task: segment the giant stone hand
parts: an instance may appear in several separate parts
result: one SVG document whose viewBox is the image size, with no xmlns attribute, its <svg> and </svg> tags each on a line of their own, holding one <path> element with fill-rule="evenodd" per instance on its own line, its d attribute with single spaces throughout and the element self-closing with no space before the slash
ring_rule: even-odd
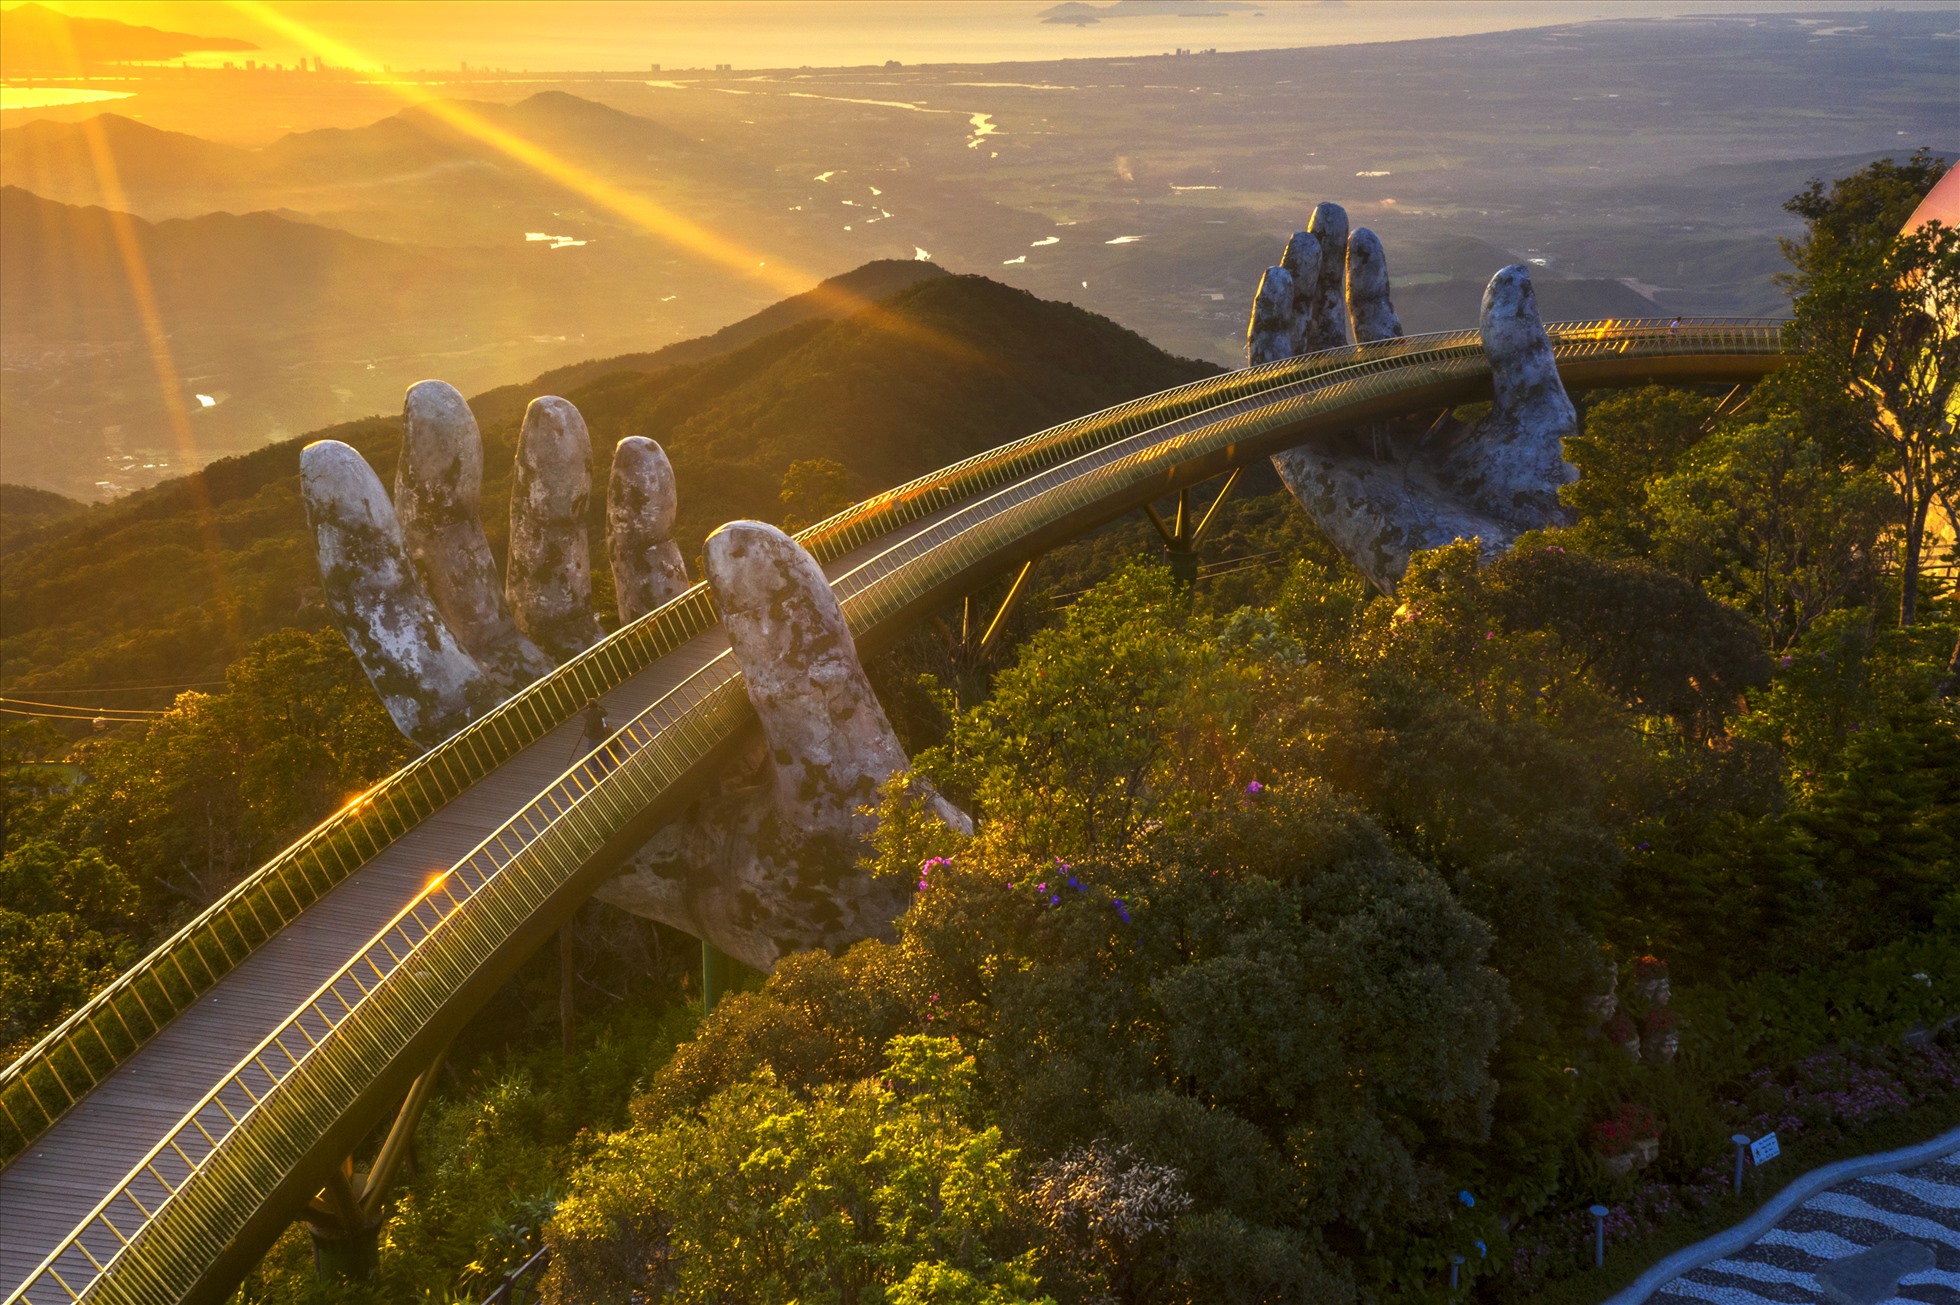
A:
<svg viewBox="0 0 1960 1305">
<path fill-rule="evenodd" d="M 1479 329 L 1493 375 L 1494 395 L 1489 413 L 1472 425 L 1445 416 L 1433 423 L 1380 425 L 1274 455 L 1273 464 L 1288 488 L 1338 548 L 1380 589 L 1392 593 L 1414 551 L 1442 546 L 1458 539 L 1478 539 L 1487 556 L 1502 552 L 1526 530 L 1567 524 L 1557 491 L 1578 474 L 1563 458 L 1562 441 L 1577 431 L 1576 413 L 1561 384 L 1527 270 L 1517 264 L 1496 272 L 1484 295 Z M 1350 324 L 1355 342 L 1366 343 L 1401 336 L 1380 239 L 1364 227 L 1349 233 L 1347 215 L 1337 205 L 1322 203 L 1261 282 L 1248 330 L 1248 357 L 1253 364 L 1347 344 Z"/>
<path fill-rule="evenodd" d="M 481 440 L 462 396 L 442 382 L 422 382 L 408 391 L 394 505 L 357 451 L 334 440 L 311 444 L 302 452 L 302 488 L 330 612 L 402 732 L 431 745 L 602 635 L 590 609 L 590 567 L 585 525 L 590 489 L 589 434 L 575 406 L 552 396 L 531 403 L 519 438 L 512 487 L 509 567 L 501 594 L 480 520 Z M 709 537 L 705 565 L 764 740 L 718 788 L 648 842 L 597 895 L 636 913 L 685 929 L 759 969 L 798 947 L 838 947 L 885 931 L 904 905 L 904 893 L 861 872 L 862 843 L 881 785 L 909 764 L 862 670 L 848 628 L 818 564 L 786 534 L 760 523 L 737 521 Z M 657 442 L 630 436 L 615 447 L 608 493 L 609 546 L 622 625 L 684 593 L 688 580 L 673 533 L 678 499 L 672 469 Z M 947 824 L 970 833 L 968 818 L 928 790 L 922 797 Z"/>
<path fill-rule="evenodd" d="M 459 392 L 442 381 L 424 381 L 410 388 L 404 401 L 403 440 L 392 506 L 373 471 L 354 449 L 337 441 L 317 441 L 301 451 L 302 491 L 330 613 L 403 734 L 431 746 L 562 660 L 596 643 L 602 634 L 590 608 L 590 568 L 585 519 L 591 489 L 589 434 L 575 406 L 550 395 L 531 402 L 520 433 L 512 491 L 509 567 L 500 588 L 480 516 L 482 449 L 477 423 Z M 615 452 L 608 508 L 622 624 L 682 593 L 687 582 L 672 540 L 674 491 L 671 467 L 657 444 L 638 438 L 621 441 Z"/>
</svg>

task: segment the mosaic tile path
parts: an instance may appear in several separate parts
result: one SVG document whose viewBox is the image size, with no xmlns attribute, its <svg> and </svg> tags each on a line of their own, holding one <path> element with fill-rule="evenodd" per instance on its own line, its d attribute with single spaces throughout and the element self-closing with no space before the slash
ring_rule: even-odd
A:
<svg viewBox="0 0 1960 1305">
<path fill-rule="evenodd" d="M 1875 1305 L 1889 1301 L 1925 1302 L 1929 1305 L 1960 1305 L 1960 1153 L 1910 1169 L 1847 1181 L 1810 1198 L 1745 1249 L 1671 1279 L 1648 1299 L 1655 1305 Z"/>
</svg>

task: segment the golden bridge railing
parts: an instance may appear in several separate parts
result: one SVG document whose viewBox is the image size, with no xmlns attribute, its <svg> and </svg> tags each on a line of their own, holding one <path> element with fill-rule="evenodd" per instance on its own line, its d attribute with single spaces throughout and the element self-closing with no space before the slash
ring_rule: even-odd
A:
<svg viewBox="0 0 1960 1305">
<path fill-rule="evenodd" d="M 239 1235 L 247 1220 L 307 1161 L 309 1149 L 405 1051 L 412 1036 L 439 1018 L 456 1019 L 455 1001 L 470 976 L 514 942 L 518 929 L 619 831 L 750 718 L 732 658 L 724 652 L 616 734 L 597 758 L 583 761 L 475 850 L 440 886 L 452 907 L 428 922 L 411 906 L 206 1097 L 49 1257 L 14 1299 L 38 1302 L 79 1299 L 178 1300 Z M 1340 350 L 1216 377 L 1058 426 L 870 500 L 799 535 L 818 557 L 831 559 L 966 498 L 965 506 L 862 563 L 835 582 L 851 627 L 862 636 L 954 578 L 983 566 L 1054 522 L 1159 481 L 1171 467 L 1346 407 L 1487 369 L 1474 331 Z M 713 624 L 713 606 L 700 586 L 607 640 L 442 746 L 448 748 L 535 694 L 532 720 L 567 720 L 579 703 L 651 662 L 644 640 L 683 640 Z M 1565 324 L 1551 329 L 1561 364 L 1599 356 L 1774 355 L 1780 334 L 1770 322 Z M 884 527 L 861 536 L 875 517 Z"/>
</svg>

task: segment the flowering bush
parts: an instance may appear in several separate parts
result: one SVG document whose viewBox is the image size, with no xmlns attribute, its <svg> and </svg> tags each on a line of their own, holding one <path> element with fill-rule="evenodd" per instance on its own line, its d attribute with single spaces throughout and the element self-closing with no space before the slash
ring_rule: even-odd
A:
<svg viewBox="0 0 1960 1305">
<path fill-rule="evenodd" d="M 1594 1147 L 1603 1157 L 1610 1158 L 1625 1154 L 1642 1141 L 1659 1138 L 1661 1130 L 1660 1122 L 1653 1112 L 1646 1107 L 1631 1103 L 1624 1103 L 1612 1117 L 1592 1126 L 1591 1136 Z"/>
</svg>

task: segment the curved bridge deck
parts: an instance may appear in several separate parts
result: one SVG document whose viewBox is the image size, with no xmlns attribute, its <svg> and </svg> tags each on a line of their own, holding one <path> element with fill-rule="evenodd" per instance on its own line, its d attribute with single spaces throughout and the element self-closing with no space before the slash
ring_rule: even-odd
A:
<svg viewBox="0 0 1960 1305">
<path fill-rule="evenodd" d="M 322 824 L 91 1001 L 0 1076 L 0 1292 L 41 1305 L 78 1299 L 155 1302 L 222 1298 L 458 1028 L 605 877 L 738 747 L 753 718 L 706 588 L 699 586 L 530 687 Z M 1491 378 L 1475 331 L 1334 350 L 1214 377 L 1087 416 L 981 455 L 862 503 L 798 536 L 823 564 L 862 648 L 876 649 L 920 615 L 1053 546 L 1176 489 L 1358 423 L 1488 399 Z M 1779 362 L 1779 331 L 1773 323 L 1609 321 L 1549 327 L 1568 387 L 1756 379 Z M 606 746 L 604 766 L 576 760 L 578 706 L 596 693 L 625 725 Z"/>
</svg>

